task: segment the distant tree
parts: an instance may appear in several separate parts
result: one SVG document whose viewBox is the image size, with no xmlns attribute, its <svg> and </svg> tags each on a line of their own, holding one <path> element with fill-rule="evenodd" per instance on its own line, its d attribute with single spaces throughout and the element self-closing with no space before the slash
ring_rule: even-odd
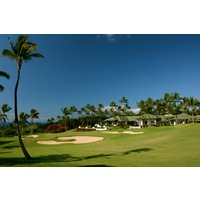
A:
<svg viewBox="0 0 200 200">
<path fill-rule="evenodd" d="M 0 71 L 0 76 L 2 77 L 6 77 L 4 78 L 10 79 L 10 77 L 6 72 L 2 71 Z M 4 90 L 4 86 L 0 85 L 0 91 L 3 91 Z"/>
<path fill-rule="evenodd" d="M 172 108 L 172 113 L 170 113 L 176 116 L 176 125 L 178 123 L 177 116 L 177 115 L 181 113 L 180 108 L 181 97 L 180 97 L 179 93 L 175 92 L 173 94 L 172 92 L 170 98 L 170 102 L 171 102 L 173 107 Z"/>
<path fill-rule="evenodd" d="M 171 105 L 170 103 L 171 97 L 169 93 L 165 93 L 163 98 L 161 99 L 162 105 L 162 112 L 165 117 L 168 118 L 168 121 L 171 126 L 172 124 L 170 120 L 170 115 L 171 115 L 173 110 Z"/>
<path fill-rule="evenodd" d="M 61 108 L 61 110 L 63 114 L 63 119 L 65 126 L 65 131 L 67 131 L 67 126 L 66 123 L 67 125 L 68 115 L 72 114 L 71 113 L 70 109 L 67 108 L 69 107 L 63 107 L 65 108 Z"/>
<path fill-rule="evenodd" d="M 53 124 L 55 120 L 53 117 L 48 119 L 47 120 L 48 125 L 49 124 Z"/>
<path fill-rule="evenodd" d="M 126 109 L 127 110 L 129 106 L 128 103 L 128 99 L 124 96 L 118 101 L 123 105 L 119 106 L 119 111 L 123 112 L 122 113 L 122 116 L 126 115 L 125 114 Z"/>
<path fill-rule="evenodd" d="M 15 119 L 16 125 L 17 123 L 18 137 L 19 141 L 22 151 L 27 159 L 30 159 L 31 157 L 26 149 L 21 137 L 20 126 L 18 116 L 17 94 L 20 77 L 21 68 L 22 68 L 23 61 L 27 62 L 28 61 L 35 57 L 38 58 L 43 58 L 43 55 L 42 55 L 38 53 L 32 53 L 38 48 L 37 44 L 28 41 L 26 40 L 30 37 L 27 35 L 22 35 L 18 37 L 16 42 L 14 43 L 11 42 L 9 38 L 8 39 L 10 46 L 11 50 L 7 49 L 5 49 L 2 51 L 2 55 L 5 56 L 6 56 L 12 60 L 15 60 L 17 63 L 18 70 L 18 74 L 15 87 L 14 94 L 14 103 Z"/>
<path fill-rule="evenodd" d="M 28 122 L 29 117 L 30 119 L 30 115 L 26 113 L 22 112 L 19 114 L 20 121 L 19 122 L 21 130 L 22 135 L 23 133 L 23 129 L 25 124 L 26 125 Z"/>
<path fill-rule="evenodd" d="M 39 119 L 39 112 L 35 109 L 31 109 L 30 113 L 31 123 L 33 125 L 33 119 Z M 31 129 L 31 134 L 33 134 L 33 127 Z"/>
<path fill-rule="evenodd" d="M 110 108 L 111 106 L 110 111 L 111 112 L 113 117 L 117 116 L 117 107 L 118 107 L 115 101 L 112 101 L 110 104 Z"/>
<path fill-rule="evenodd" d="M 72 121 L 71 119 L 72 123 L 74 129 L 75 127 L 75 115 L 78 111 L 79 110 L 75 107 L 77 106 L 71 106 L 69 110 L 72 117 Z"/>
<path fill-rule="evenodd" d="M 198 105 L 199 105 L 199 103 L 198 99 L 194 98 L 195 97 L 190 97 L 189 100 L 189 106 L 191 110 L 193 123 L 194 123 L 194 114 Z"/>
<path fill-rule="evenodd" d="M 12 108 L 7 105 L 8 104 L 3 104 L 1 108 L 0 115 L 0 119 L 3 123 L 3 138 L 4 136 L 4 132 L 5 124 L 8 119 L 7 114 L 6 116 L 7 111 L 8 113 Z"/>
</svg>

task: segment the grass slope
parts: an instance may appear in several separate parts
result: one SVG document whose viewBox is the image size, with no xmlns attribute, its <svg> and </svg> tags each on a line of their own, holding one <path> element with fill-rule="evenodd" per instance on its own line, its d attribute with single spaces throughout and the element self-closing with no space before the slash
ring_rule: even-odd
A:
<svg viewBox="0 0 200 200">
<path fill-rule="evenodd" d="M 0 138 L 0 166 L 32 166 L 30 167 L 39 166 L 76 166 L 80 167 L 85 166 L 119 166 L 117 167 L 125 166 L 129 167 L 133 166 L 138 167 L 146 167 L 155 166 L 164 167 L 171 166 L 175 167 L 182 166 L 186 167 L 191 166 L 200 166 L 200 124 L 187 124 L 185 125 L 179 125 L 171 127 L 149 128 L 141 129 L 145 132 L 139 135 L 117 134 L 108 134 L 100 132 L 88 132 L 81 133 L 70 131 L 64 133 L 54 134 L 39 134 L 39 138 L 24 138 L 24 142 L 29 152 L 33 159 L 27 161 L 24 157 L 18 143 L 17 137 L 11 138 Z M 92 143 L 84 144 L 68 144 L 54 145 L 53 146 L 36 144 L 38 140 L 52 140 L 59 141 L 55 138 L 62 136 L 78 136 L 76 135 L 99 136 L 104 137 L 104 140 Z"/>
</svg>

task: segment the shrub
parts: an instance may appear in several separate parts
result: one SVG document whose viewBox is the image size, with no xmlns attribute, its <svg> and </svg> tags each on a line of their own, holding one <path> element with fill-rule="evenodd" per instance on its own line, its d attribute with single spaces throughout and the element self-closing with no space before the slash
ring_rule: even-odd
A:
<svg viewBox="0 0 200 200">
<path fill-rule="evenodd" d="M 65 126 L 59 126 L 56 124 L 52 124 L 48 126 L 44 131 L 44 133 L 50 132 L 51 133 L 55 133 L 64 132 L 65 130 Z"/>
</svg>

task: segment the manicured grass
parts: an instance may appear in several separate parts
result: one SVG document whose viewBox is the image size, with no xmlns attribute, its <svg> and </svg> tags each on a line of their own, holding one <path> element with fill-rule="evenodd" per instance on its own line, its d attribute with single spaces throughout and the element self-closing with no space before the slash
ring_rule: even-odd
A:
<svg viewBox="0 0 200 200">
<path fill-rule="evenodd" d="M 200 166 L 200 124 L 187 124 L 185 125 L 179 125 L 171 127 L 147 128 L 138 130 L 145 132 L 142 134 L 133 135 L 125 134 L 107 134 L 100 132 L 76 132 L 72 131 L 56 134 L 39 134 L 39 138 L 24 138 L 25 145 L 32 158 L 31 160 L 26 160 L 23 155 L 18 143 L 17 137 L 11 138 L 0 138 L 0 166 L 32 166 L 30 167 L 39 166 L 75 166 L 79 167 L 84 166 L 115 166 L 119 167 L 124 166 L 130 167 L 133 166 L 141 167 L 160 166 L 158 167 L 171 166 L 175 167 L 182 166 Z M 37 144 L 37 140 L 51 140 L 58 141 L 56 137 L 65 136 L 84 136 L 97 136 L 104 137 L 104 140 L 92 143 L 82 144 L 76 144 L 46 145 Z"/>
</svg>

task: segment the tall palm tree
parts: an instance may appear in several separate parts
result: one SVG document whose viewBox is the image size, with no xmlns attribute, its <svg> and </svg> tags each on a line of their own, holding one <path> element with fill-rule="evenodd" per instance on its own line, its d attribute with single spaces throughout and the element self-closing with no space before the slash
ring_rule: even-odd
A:
<svg viewBox="0 0 200 200">
<path fill-rule="evenodd" d="M 1 108 L 1 120 L 3 123 L 3 138 L 4 136 L 4 130 L 5 124 L 8 119 L 8 118 L 6 114 L 8 112 L 12 109 L 12 108 L 7 105 L 8 104 L 3 104 Z"/>
<path fill-rule="evenodd" d="M 0 71 L 0 76 L 2 77 L 6 77 L 4 78 L 10 79 L 10 77 L 6 72 L 2 71 Z M 4 86 L 0 85 L 0 91 L 3 91 L 4 90 Z"/>
<path fill-rule="evenodd" d="M 31 123 L 33 126 L 33 119 L 39 119 L 39 112 L 35 109 L 31 109 L 30 113 Z M 33 133 L 33 128 L 32 126 L 31 133 L 32 135 Z"/>
<path fill-rule="evenodd" d="M 11 50 L 7 49 L 5 49 L 2 51 L 2 55 L 7 57 L 11 59 L 11 60 L 15 60 L 17 62 L 18 72 L 17 78 L 15 86 L 14 95 L 14 107 L 15 117 L 15 121 L 17 125 L 18 137 L 21 148 L 24 155 L 27 159 L 30 159 L 31 157 L 26 149 L 21 137 L 19 120 L 18 117 L 18 110 L 17 93 L 19 84 L 20 76 L 22 65 L 24 61 L 26 62 L 30 60 L 35 57 L 38 58 L 43 58 L 44 56 L 38 53 L 32 53 L 37 50 L 38 47 L 37 44 L 27 41 L 29 37 L 28 35 L 22 35 L 18 37 L 16 42 L 14 43 L 10 41 L 10 38 L 8 38 Z"/>
</svg>

